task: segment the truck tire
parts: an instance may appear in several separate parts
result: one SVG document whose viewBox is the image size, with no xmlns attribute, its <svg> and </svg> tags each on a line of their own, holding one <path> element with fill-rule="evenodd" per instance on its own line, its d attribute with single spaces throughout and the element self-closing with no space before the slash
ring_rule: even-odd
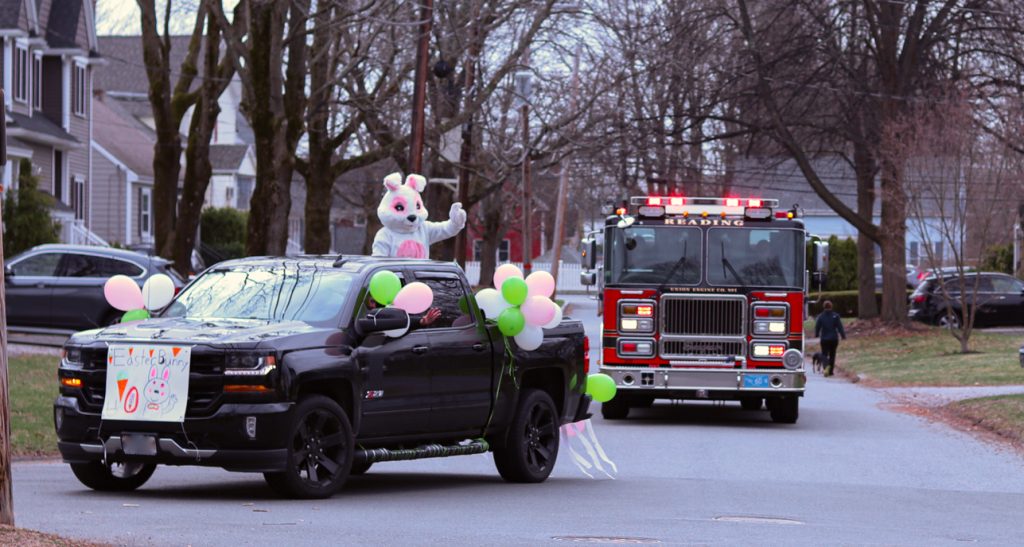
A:
<svg viewBox="0 0 1024 547">
<path fill-rule="evenodd" d="M 769 400 L 769 408 L 771 417 L 774 422 L 779 423 L 792 424 L 797 422 L 799 415 L 799 397 L 795 396 L 787 396 L 772 400 Z"/>
<path fill-rule="evenodd" d="M 630 403 L 623 397 L 616 397 L 611 400 L 603 403 L 601 403 L 601 409 L 602 417 L 607 420 L 618 420 L 627 418 L 630 410 Z"/>
<path fill-rule="evenodd" d="M 287 438 L 288 463 L 285 472 L 264 473 L 265 480 L 275 491 L 284 496 L 302 499 L 320 499 L 329 497 L 340 489 L 349 475 L 353 460 L 354 440 L 352 429 L 345 411 L 332 399 L 317 394 L 302 399 L 295 408 Z"/>
<path fill-rule="evenodd" d="M 545 481 L 554 468 L 559 446 L 559 430 L 558 413 L 553 401 L 547 392 L 536 389 L 526 389 L 521 392 L 519 404 L 509 427 L 501 441 L 494 444 L 494 462 L 501 477 L 507 481 L 521 483 L 537 483 Z"/>
<path fill-rule="evenodd" d="M 745 397 L 740 399 L 741 406 L 743 410 L 748 411 L 758 411 L 762 409 L 763 403 L 763 399 L 758 397 Z"/>
<path fill-rule="evenodd" d="M 157 464 L 151 464 L 135 462 L 125 463 L 119 462 L 109 463 L 105 465 L 100 461 L 95 462 L 70 464 L 73 473 L 82 484 L 96 491 L 125 492 L 132 491 L 140 487 L 151 477 L 155 470 Z"/>
</svg>

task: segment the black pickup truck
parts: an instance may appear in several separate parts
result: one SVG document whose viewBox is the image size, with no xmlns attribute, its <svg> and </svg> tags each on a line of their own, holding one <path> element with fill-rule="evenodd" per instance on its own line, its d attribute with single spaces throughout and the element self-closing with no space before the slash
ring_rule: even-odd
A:
<svg viewBox="0 0 1024 547">
<path fill-rule="evenodd" d="M 219 263 L 194 280 L 157 319 L 80 332 L 67 341 L 58 371 L 60 390 L 53 409 L 60 454 L 83 484 L 97 490 L 131 491 L 146 482 L 158 464 L 218 466 L 231 471 L 262 472 L 269 485 L 284 496 L 307 498 L 327 497 L 339 490 L 350 474 L 362 474 L 377 462 L 492 452 L 500 476 L 511 482 L 542 482 L 556 464 L 560 425 L 587 418 L 590 397 L 585 394 L 586 344 L 582 323 L 569 318 L 546 332 L 542 347 L 528 353 L 505 341 L 495 326 L 484 321 L 461 269 L 453 262 L 349 257 L 251 258 Z M 118 372 L 116 394 L 108 388 L 107 369 L 118 351 L 139 347 L 189 352 L 186 405 L 180 418 L 112 419 L 103 413 L 125 400 L 124 410 L 168 403 L 167 378 L 155 365 L 139 395 Z M 419 280 L 432 288 L 439 315 L 432 323 L 390 308 L 369 312 L 369 277 L 383 268 L 394 272 L 406 283 Z M 383 332 L 408 322 L 413 327 L 400 337 L 389 337 Z"/>
</svg>

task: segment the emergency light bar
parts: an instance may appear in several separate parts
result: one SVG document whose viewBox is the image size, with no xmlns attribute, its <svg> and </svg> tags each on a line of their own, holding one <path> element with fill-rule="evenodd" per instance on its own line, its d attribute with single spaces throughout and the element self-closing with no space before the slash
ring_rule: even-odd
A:
<svg viewBox="0 0 1024 547">
<path fill-rule="evenodd" d="M 780 205 L 777 199 L 739 198 L 725 198 L 662 196 L 634 196 L 630 198 L 630 205 L 641 206 L 697 206 L 701 205 L 708 206 L 735 207 L 776 208 Z"/>
</svg>

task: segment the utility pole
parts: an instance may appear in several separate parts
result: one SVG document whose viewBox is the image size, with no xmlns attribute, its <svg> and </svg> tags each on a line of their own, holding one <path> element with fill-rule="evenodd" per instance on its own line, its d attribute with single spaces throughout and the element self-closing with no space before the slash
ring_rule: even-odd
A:
<svg viewBox="0 0 1024 547">
<path fill-rule="evenodd" d="M 479 39 L 479 20 L 480 2 L 474 2 L 471 26 L 471 34 L 467 60 L 465 66 L 465 75 L 463 89 L 464 105 L 470 105 L 475 97 L 475 70 L 480 48 Z M 458 189 L 458 201 L 465 207 L 469 199 L 470 163 L 472 159 L 473 135 L 473 123 L 471 115 L 462 129 L 462 142 L 459 161 L 460 167 Z M 457 262 L 465 268 L 467 260 L 467 228 L 458 232 L 455 239 L 455 255 Z"/>
<path fill-rule="evenodd" d="M 4 272 L 0 269 L 0 524 L 14 526 L 14 520 L 11 463 L 10 430 L 10 415 L 8 381 L 7 346 L 6 302 Z M 4 119 L 0 125 L 0 174 L 6 169 L 7 157 L 6 134 L 6 105 L 3 90 L 0 88 L 0 106 L 4 112 Z M 3 253 L 3 242 L 0 236 L 0 257 Z M 0 226 L 3 225 L 2 212 L 0 210 Z M 9 192 L 11 188 L 4 188 Z"/>
<path fill-rule="evenodd" d="M 433 0 L 421 0 L 421 16 L 420 32 L 418 40 L 415 75 L 409 158 L 409 169 L 411 173 L 422 174 L 425 120 L 425 100 L 429 55 L 429 42 L 432 28 L 433 10 Z"/>
<path fill-rule="evenodd" d="M 554 244 L 551 273 L 555 281 L 555 294 L 557 294 L 558 279 L 560 268 L 561 255 L 565 236 L 565 221 L 567 202 L 569 168 L 571 161 L 571 155 L 567 155 L 561 162 L 554 233 Z M 578 81 L 580 54 L 581 50 L 579 44 L 577 46 L 574 59 L 570 99 L 570 115 L 575 115 L 577 107 Z"/>
<path fill-rule="evenodd" d="M 531 76 L 529 72 L 529 49 L 524 54 L 523 67 L 517 77 L 521 86 L 520 91 L 522 98 L 521 115 L 523 146 L 522 181 L 522 218 L 521 243 L 524 275 L 529 275 L 532 270 L 532 243 L 531 218 L 531 201 L 532 197 L 531 186 L 529 126 L 528 114 L 529 110 L 529 80 Z"/>
</svg>

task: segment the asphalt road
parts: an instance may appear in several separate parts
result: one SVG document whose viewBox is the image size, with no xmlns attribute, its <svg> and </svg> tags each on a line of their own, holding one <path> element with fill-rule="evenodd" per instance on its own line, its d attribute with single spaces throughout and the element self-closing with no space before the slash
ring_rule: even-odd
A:
<svg viewBox="0 0 1024 547">
<path fill-rule="evenodd" d="M 1020 544 L 1024 539 L 1024 457 L 937 424 L 888 409 L 882 393 L 837 380 L 814 377 L 802 404 L 800 422 L 791 426 L 773 424 L 765 412 L 743 412 L 738 405 L 664 404 L 633 413 L 626 422 L 593 421 L 599 439 L 620 470 L 616 480 L 586 478 L 571 462 L 564 447 L 552 478 L 540 485 L 503 484 L 487 455 L 376 465 L 366 476 L 352 478 L 344 491 L 330 500 L 312 502 L 276 500 L 258 475 L 240 475 L 212 469 L 161 467 L 143 489 L 131 494 L 99 494 L 82 488 L 65 465 L 54 462 L 16 463 L 14 470 L 16 519 L 19 526 L 119 544 L 192 545 L 261 544 L 537 544 L 576 541 L 646 540 L 677 544 L 957 544 L 965 542 Z"/>
</svg>

